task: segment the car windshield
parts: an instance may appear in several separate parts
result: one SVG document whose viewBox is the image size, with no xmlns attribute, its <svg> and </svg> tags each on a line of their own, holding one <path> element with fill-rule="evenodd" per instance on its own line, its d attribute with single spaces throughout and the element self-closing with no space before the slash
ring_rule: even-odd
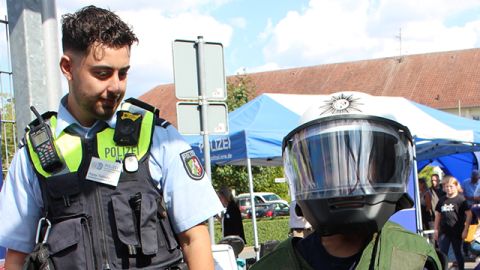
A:
<svg viewBox="0 0 480 270">
<path fill-rule="evenodd" d="M 281 199 L 278 195 L 274 194 L 269 194 L 261 196 L 267 201 L 272 201 L 281 200 Z"/>
</svg>

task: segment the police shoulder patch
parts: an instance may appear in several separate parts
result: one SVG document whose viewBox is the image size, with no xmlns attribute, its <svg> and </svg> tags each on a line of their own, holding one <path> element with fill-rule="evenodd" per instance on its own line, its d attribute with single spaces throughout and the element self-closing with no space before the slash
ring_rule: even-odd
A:
<svg viewBox="0 0 480 270">
<path fill-rule="evenodd" d="M 185 169 L 189 177 L 193 179 L 194 180 L 200 180 L 203 178 L 204 174 L 204 170 L 202 165 L 199 159 L 196 155 L 194 151 L 191 149 L 184 152 L 180 153 L 180 157 L 183 163 Z"/>
</svg>

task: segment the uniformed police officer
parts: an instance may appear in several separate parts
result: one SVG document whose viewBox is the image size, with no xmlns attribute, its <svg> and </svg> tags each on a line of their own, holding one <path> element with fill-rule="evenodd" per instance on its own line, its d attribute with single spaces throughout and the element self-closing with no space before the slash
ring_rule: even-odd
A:
<svg viewBox="0 0 480 270">
<path fill-rule="evenodd" d="M 190 269 L 214 269 L 208 230 L 203 222 L 223 209 L 195 154 L 174 128 L 158 118 L 157 111 L 136 100 L 120 105 L 125 93 L 130 62 L 131 45 L 137 42 L 136 36 L 120 18 L 110 11 L 89 5 L 75 13 L 64 15 L 62 19 L 62 36 L 63 54 L 60 61 L 60 68 L 68 82 L 69 93 L 62 98 L 57 115 L 47 117 L 61 165 L 54 168 L 44 166 L 38 145 L 45 137 L 33 137 L 31 132 L 25 136 L 26 142 L 13 159 L 0 195 L 0 245 L 8 248 L 5 265 L 9 269 L 21 269 L 27 256 L 35 246 L 37 227 L 56 269 L 134 269 L 148 267 L 152 269 L 174 269 L 184 260 Z M 30 125 L 34 131 L 38 122 Z"/>
</svg>

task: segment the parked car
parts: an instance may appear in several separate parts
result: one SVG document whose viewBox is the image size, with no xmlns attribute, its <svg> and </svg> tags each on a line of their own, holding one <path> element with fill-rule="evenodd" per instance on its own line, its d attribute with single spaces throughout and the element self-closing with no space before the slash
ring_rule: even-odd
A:
<svg viewBox="0 0 480 270">
<path fill-rule="evenodd" d="M 256 204 L 255 207 L 255 216 L 258 218 L 265 217 L 268 209 L 269 204 Z M 251 207 L 247 209 L 245 214 L 246 216 L 246 218 L 250 219 L 252 218 L 252 214 Z"/>
<path fill-rule="evenodd" d="M 259 204 L 255 206 L 256 217 L 258 218 L 265 217 L 272 218 L 278 216 L 289 216 L 289 205 L 285 203 L 281 202 L 275 202 L 273 203 L 265 203 Z M 252 217 L 251 208 L 250 208 L 246 210 L 246 218 L 250 218 Z"/>
<path fill-rule="evenodd" d="M 285 203 L 281 202 L 276 202 L 268 204 L 268 207 L 265 216 L 268 217 L 285 216 L 289 216 L 290 212 L 289 205 Z"/>
<path fill-rule="evenodd" d="M 282 199 L 281 197 L 274 193 L 270 192 L 255 192 L 253 193 L 255 202 L 256 205 L 261 204 L 277 202 L 281 202 L 287 204 L 288 206 L 288 202 Z M 251 208 L 250 197 L 250 193 L 241 193 L 243 194 L 239 194 L 236 198 L 243 218 L 244 217 L 245 219 L 247 212 L 247 210 Z"/>
</svg>

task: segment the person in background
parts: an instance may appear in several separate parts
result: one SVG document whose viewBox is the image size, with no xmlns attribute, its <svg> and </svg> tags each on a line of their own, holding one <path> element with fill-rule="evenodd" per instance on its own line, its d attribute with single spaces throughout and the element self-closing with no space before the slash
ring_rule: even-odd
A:
<svg viewBox="0 0 480 270">
<path fill-rule="evenodd" d="M 445 195 L 445 190 L 444 192 L 443 187 L 440 181 L 440 178 L 438 174 L 436 173 L 435 173 L 431 175 L 431 189 L 435 191 L 437 194 L 439 198 Z"/>
<path fill-rule="evenodd" d="M 296 209 L 297 205 L 295 200 L 292 200 L 290 204 L 290 209 L 289 207 L 290 215 L 289 222 L 290 232 L 289 234 L 293 237 L 300 237 L 302 238 L 308 236 L 312 231 L 312 227 L 310 223 L 302 216 L 298 216 L 296 212 Z"/>
<path fill-rule="evenodd" d="M 461 186 L 463 190 L 463 195 L 467 201 L 469 207 L 470 207 L 477 202 L 474 195 L 478 185 L 479 175 L 479 174 L 478 170 L 472 170 L 471 175 L 471 177 L 464 180 L 461 184 Z"/>
<path fill-rule="evenodd" d="M 336 270 L 365 269 L 379 270 L 392 269 L 442 269 L 442 264 L 434 248 L 421 236 L 403 229 L 400 225 L 387 221 L 393 214 L 402 209 L 411 208 L 414 204 L 407 192 L 407 185 L 414 158 L 412 137 L 408 129 L 391 116 L 387 107 L 383 111 L 376 97 L 357 92 L 342 92 L 324 96 L 303 114 L 297 127 L 284 138 L 282 146 L 285 175 L 289 182 L 290 191 L 306 220 L 310 223 L 315 231 L 305 238 L 289 238 L 278 245 L 275 250 L 266 255 L 253 265 L 250 270 Z"/>
<path fill-rule="evenodd" d="M 420 197 L 421 207 L 422 225 L 424 230 L 428 230 L 433 229 L 434 214 L 432 206 L 432 196 L 426 182 L 426 178 L 421 178 L 417 181 L 419 181 L 419 185 Z"/>
<path fill-rule="evenodd" d="M 62 16 L 62 38 L 63 52 L 59 66 L 68 83 L 68 94 L 61 99 L 58 113 L 44 114 L 45 126 L 38 119 L 29 125 L 31 129 L 25 136 L 24 144 L 15 154 L 0 194 L 0 245 L 8 248 L 5 265 L 8 270 L 22 269 L 25 259 L 28 266 L 36 270 L 43 259 L 49 259 L 55 269 L 184 269 L 186 261 L 189 270 L 214 270 L 210 239 L 205 221 L 222 210 L 222 206 L 199 160 L 189 145 L 172 125 L 158 116 L 158 110 L 138 100 L 128 99 L 123 103 L 130 66 L 131 46 L 138 41 L 130 27 L 113 12 L 94 6 L 87 6 L 72 14 Z M 35 246 L 37 229 L 46 234 L 39 234 L 39 244 Z"/>
<path fill-rule="evenodd" d="M 466 179 L 461 182 L 462 190 L 463 188 L 463 195 L 467 201 L 468 207 L 471 208 L 471 207 L 479 202 L 480 202 L 477 197 L 476 199 L 475 192 L 478 186 L 479 178 L 480 175 L 478 170 L 475 169 L 471 171 L 471 177 Z M 463 246 L 463 250 L 465 257 L 470 259 L 472 257 L 469 250 L 468 243 L 464 241 Z M 476 225 L 477 223 L 478 225 L 478 219 L 472 211 L 472 224 Z"/>
<path fill-rule="evenodd" d="M 434 210 L 439 199 L 440 198 L 444 196 L 445 196 L 445 192 L 443 189 L 443 187 L 440 182 L 440 178 L 438 174 L 437 175 L 436 173 L 431 175 L 431 185 L 430 189 L 432 196 L 432 209 Z"/>
<path fill-rule="evenodd" d="M 442 182 L 446 195 L 439 200 L 435 210 L 435 225 L 434 238 L 438 243 L 440 249 L 444 254 L 448 254 L 450 245 L 452 246 L 455 256 L 458 268 L 460 270 L 464 270 L 464 257 L 462 253 L 462 245 L 468 233 L 468 228 L 471 222 L 472 216 L 470 209 L 467 202 L 462 194 L 462 188 L 457 179 L 452 176 L 445 176 Z"/>
<path fill-rule="evenodd" d="M 222 187 L 218 192 L 219 198 L 226 210 L 222 217 L 222 227 L 223 237 L 231 235 L 236 235 L 243 239 L 244 243 L 246 243 L 244 232 L 243 224 L 239 207 L 229 187 Z"/>
</svg>

